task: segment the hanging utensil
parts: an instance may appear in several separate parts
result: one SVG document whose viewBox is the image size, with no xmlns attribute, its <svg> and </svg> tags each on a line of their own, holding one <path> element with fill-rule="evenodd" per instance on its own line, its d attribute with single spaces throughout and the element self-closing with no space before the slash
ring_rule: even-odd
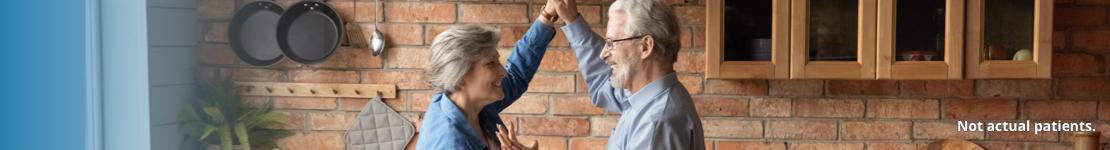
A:
<svg viewBox="0 0 1110 150">
<path fill-rule="evenodd" d="M 278 22 L 277 31 L 278 44 L 285 55 L 295 61 L 306 64 L 314 64 L 319 63 L 326 59 L 336 50 L 343 39 L 343 24 L 338 13 L 335 12 L 328 4 L 321 1 L 301 1 L 288 8 L 282 15 Z"/>
<path fill-rule="evenodd" d="M 385 46 L 385 42 L 382 36 L 382 34 L 378 29 L 379 25 L 379 21 L 377 17 L 380 15 L 378 13 L 380 9 L 380 0 L 375 0 L 375 23 L 373 32 L 372 37 L 369 41 L 365 42 L 370 44 L 369 47 L 371 51 L 373 56 L 378 56 L 383 50 Z"/>
<path fill-rule="evenodd" d="M 280 61 L 284 56 L 280 50 L 277 39 L 275 38 L 278 21 L 284 11 L 282 7 L 276 3 L 271 1 L 255 1 L 240 7 L 229 25 L 228 33 L 229 43 L 240 60 L 248 64 L 256 66 L 266 66 L 274 64 Z"/>
<path fill-rule="evenodd" d="M 358 0 L 354 1 L 353 14 L 351 21 L 348 21 L 345 26 L 347 34 L 347 39 L 351 47 L 358 48 L 368 48 L 367 39 L 365 34 L 362 29 L 362 27 L 358 25 L 359 24 L 354 22 L 357 21 L 358 15 Z"/>
</svg>

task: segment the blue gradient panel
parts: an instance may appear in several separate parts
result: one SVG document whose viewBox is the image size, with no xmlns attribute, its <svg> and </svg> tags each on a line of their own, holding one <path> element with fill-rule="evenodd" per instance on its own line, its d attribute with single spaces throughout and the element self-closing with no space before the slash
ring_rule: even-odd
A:
<svg viewBox="0 0 1110 150">
<path fill-rule="evenodd" d="M 82 0 L 33 0 L 31 1 L 8 1 L 20 5 L 0 9 L 0 50 L 0 116 L 0 134 L 0 149 L 53 150 L 73 150 L 84 149 L 85 144 L 86 80 L 85 62 L 86 40 L 86 2 Z"/>
</svg>

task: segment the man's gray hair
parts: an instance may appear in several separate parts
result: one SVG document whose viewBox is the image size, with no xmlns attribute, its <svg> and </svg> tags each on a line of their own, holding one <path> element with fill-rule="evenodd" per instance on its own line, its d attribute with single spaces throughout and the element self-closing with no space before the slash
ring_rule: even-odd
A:
<svg viewBox="0 0 1110 150">
<path fill-rule="evenodd" d="M 618 0 L 610 6 L 610 13 L 614 13 L 620 11 L 624 11 L 626 17 L 625 24 L 625 30 L 630 36 L 651 35 L 655 41 L 656 50 L 653 51 L 654 54 L 659 54 L 663 60 L 673 63 L 677 60 L 677 54 L 680 48 L 680 42 L 681 30 L 679 29 L 676 17 L 671 7 L 660 0 Z"/>
<path fill-rule="evenodd" d="M 498 30 L 488 27 L 476 25 L 457 25 L 437 35 L 430 47 L 430 56 L 426 70 L 430 85 L 438 92 L 453 92 L 457 90 L 464 75 L 468 73 L 471 68 L 473 63 L 481 58 L 492 57 L 497 54 L 496 47 L 500 39 Z"/>
</svg>

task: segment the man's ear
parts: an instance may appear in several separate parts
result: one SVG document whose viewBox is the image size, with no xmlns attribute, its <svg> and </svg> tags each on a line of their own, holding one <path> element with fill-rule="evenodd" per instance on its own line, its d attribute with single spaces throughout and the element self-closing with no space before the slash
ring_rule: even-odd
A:
<svg viewBox="0 0 1110 150">
<path fill-rule="evenodd" d="M 651 35 L 647 35 L 641 38 L 641 42 L 640 59 L 647 59 L 653 52 L 656 49 L 654 41 L 654 37 Z"/>
</svg>

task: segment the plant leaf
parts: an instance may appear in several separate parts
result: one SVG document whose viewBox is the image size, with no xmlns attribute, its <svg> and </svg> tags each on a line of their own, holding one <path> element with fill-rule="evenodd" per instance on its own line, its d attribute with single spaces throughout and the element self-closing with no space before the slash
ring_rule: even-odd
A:
<svg viewBox="0 0 1110 150">
<path fill-rule="evenodd" d="M 206 125 L 203 130 L 199 138 L 199 140 L 203 140 L 207 138 L 210 134 L 218 129 L 216 126 L 210 125 Z"/>
<path fill-rule="evenodd" d="M 249 141 L 250 137 L 248 134 L 248 130 L 245 124 L 240 123 L 236 123 L 238 124 L 235 124 L 235 133 L 239 140 L 239 144 L 245 149 L 243 150 L 250 150 L 251 148 L 250 139 Z"/>
</svg>

